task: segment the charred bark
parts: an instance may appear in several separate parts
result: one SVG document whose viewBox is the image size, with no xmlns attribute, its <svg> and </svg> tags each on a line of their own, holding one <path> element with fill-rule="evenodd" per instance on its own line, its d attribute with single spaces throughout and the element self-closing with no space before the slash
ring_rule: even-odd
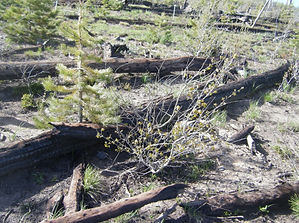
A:
<svg viewBox="0 0 299 223">
<path fill-rule="evenodd" d="M 45 220 L 41 223 L 63 223 L 67 222 L 78 223 L 95 223 L 104 221 L 109 219 L 114 218 L 125 213 L 136 210 L 142 207 L 147 204 L 159 201 L 171 199 L 176 198 L 187 186 L 183 184 L 176 184 L 160 188 L 147 192 L 138 195 L 127 199 L 115 202 L 111 204 L 90 209 L 81 211 L 71 214 L 52 220 Z"/>
<path fill-rule="evenodd" d="M 197 202 L 192 202 L 182 205 L 197 211 L 202 214 L 206 216 L 225 216 L 225 212 L 229 212 L 234 213 L 237 209 L 240 214 L 245 214 L 256 213 L 259 211 L 259 207 L 269 206 L 269 209 L 280 209 L 283 207 L 288 208 L 288 201 L 292 195 L 299 192 L 299 182 L 292 185 L 287 183 L 275 187 L 270 189 L 261 189 L 261 190 L 238 193 L 222 194 L 209 198 L 202 202 L 198 207 Z"/>
<path fill-rule="evenodd" d="M 57 73 L 56 66 L 59 62 L 57 61 L 28 61 L 26 62 L 0 62 L 0 80 L 20 79 L 24 77 L 32 77 L 36 76 L 39 77 L 43 77 Z M 69 67 L 74 67 L 75 63 L 71 61 L 67 61 L 69 62 L 61 62 L 65 65 Z"/>
<path fill-rule="evenodd" d="M 227 84 L 214 89 L 212 94 L 207 95 L 195 93 L 192 98 L 185 96 L 181 96 L 180 98 L 176 99 L 171 96 L 164 98 L 158 103 L 154 103 L 152 107 L 153 113 L 158 115 L 161 117 L 155 117 L 155 119 L 160 119 L 167 114 L 172 114 L 176 106 L 180 106 L 180 111 L 184 112 L 190 108 L 195 105 L 198 100 L 204 100 L 208 107 L 208 109 L 212 109 L 219 105 L 223 102 L 226 103 L 238 100 L 242 98 L 247 97 L 252 95 L 259 90 L 273 87 L 278 84 L 283 80 L 284 74 L 289 70 L 290 64 L 288 63 L 276 69 L 271 71 L 266 72 L 260 75 L 257 75 Z M 127 123 L 130 125 L 134 125 L 137 121 L 136 117 L 144 117 L 148 113 L 148 109 L 151 105 L 146 105 L 142 106 L 145 108 L 133 113 L 129 111 L 123 113 L 122 119 L 123 123 Z"/>
<path fill-rule="evenodd" d="M 214 24 L 215 27 L 225 29 L 232 31 L 247 31 L 257 33 L 276 33 L 274 34 L 279 35 L 283 34 L 283 32 L 275 30 L 275 27 L 269 25 L 259 24 L 255 24 L 256 28 L 251 27 L 243 25 L 244 24 L 233 24 L 243 22 L 242 19 L 238 18 L 233 18 L 229 21 L 234 23 L 218 23 Z M 138 19 L 129 19 L 117 18 L 99 17 L 95 17 L 95 21 L 102 20 L 112 24 L 118 24 L 122 22 L 129 23 L 127 24 L 134 25 L 142 25 L 146 24 L 154 26 L 158 25 L 155 22 Z M 170 23 L 169 25 L 178 27 L 183 28 L 192 28 L 192 25 L 180 23 Z"/>
<path fill-rule="evenodd" d="M 49 159 L 67 154 L 71 152 L 93 147 L 94 145 L 103 145 L 103 139 L 98 139 L 96 136 L 103 126 L 91 124 L 61 124 L 52 130 L 44 133 L 38 136 L 18 143 L 10 147 L 6 148 L 0 150 L 0 176 L 7 174 L 16 170 L 30 167 L 44 160 Z M 116 130 L 121 129 L 125 130 L 127 127 L 106 126 L 102 134 L 109 136 L 116 137 Z"/>
<path fill-rule="evenodd" d="M 258 17 L 254 16 L 240 13 L 236 13 L 234 14 L 227 14 L 227 16 L 235 18 L 238 17 L 236 18 L 241 18 L 246 16 L 252 20 L 256 19 Z M 286 24 L 286 22 L 282 21 L 277 18 L 265 17 L 261 17 L 260 19 L 261 21 L 265 21 L 273 23 L 279 23 Z"/>
<path fill-rule="evenodd" d="M 65 210 L 65 214 L 68 214 L 73 213 L 80 210 L 80 206 L 81 196 L 83 188 L 83 177 L 84 167 L 83 163 L 80 163 L 74 168 L 71 182 L 67 196 L 65 197 L 64 198 L 63 202 Z"/>
<path fill-rule="evenodd" d="M 130 10 L 128 11 L 134 10 L 138 10 L 145 11 L 143 12 L 149 11 L 153 13 L 162 14 L 162 13 L 168 15 L 172 15 L 173 13 L 174 7 L 172 6 L 170 7 L 166 5 L 156 5 L 152 7 L 148 8 L 147 8 L 140 6 L 132 6 L 130 5 L 126 7 L 125 10 Z M 178 8 L 177 10 L 176 8 L 176 15 L 185 13 L 183 12 L 185 11 Z"/>
<path fill-rule="evenodd" d="M 218 104 L 223 101 L 228 102 L 236 100 L 253 95 L 255 93 L 260 90 L 273 87 L 281 83 L 285 74 L 290 68 L 290 63 L 287 63 L 274 70 L 268 71 L 264 73 L 259 75 L 251 76 L 247 78 L 227 84 L 217 88 L 212 92 L 215 92 L 204 99 L 209 106 L 213 106 L 214 103 Z"/>
<path fill-rule="evenodd" d="M 106 22 L 114 24 L 118 24 L 122 22 L 129 23 L 127 24 L 134 25 L 144 25 L 146 24 L 156 26 L 158 25 L 153 21 L 149 21 L 138 19 L 131 19 L 117 18 L 101 17 L 97 17 L 96 16 L 95 21 L 102 20 L 106 21 Z M 191 28 L 192 26 L 187 24 L 179 23 L 169 23 L 170 26 L 174 26 L 184 28 Z"/>
<path fill-rule="evenodd" d="M 113 138 L 117 138 L 118 136 L 118 132 L 121 131 L 125 134 L 126 134 L 126 132 L 130 130 L 130 127 L 125 125 L 110 125 L 104 126 L 96 124 L 88 123 L 49 123 L 56 128 L 54 129 L 59 131 L 60 136 L 71 137 L 76 138 L 82 140 L 86 139 L 87 140 L 94 140 L 100 132 L 106 137 L 110 136 Z"/>
<path fill-rule="evenodd" d="M 141 0 L 143 1 L 137 0 L 127 0 L 125 1 L 127 5 L 128 4 L 141 5 L 147 6 L 150 7 L 154 6 L 153 5 L 153 3 L 149 1 L 147 1 Z"/>
<path fill-rule="evenodd" d="M 215 26 L 215 27 L 231 31 L 246 31 L 256 33 L 272 33 L 277 35 L 281 35 L 284 33 L 282 32 L 277 30 L 269 29 L 265 29 L 259 28 L 249 27 L 242 25 L 235 24 L 229 23 L 217 23 L 213 25 Z"/>
<path fill-rule="evenodd" d="M 227 141 L 231 143 L 233 143 L 237 144 L 241 143 L 245 141 L 247 136 L 252 132 L 255 126 L 249 126 L 243 129 L 239 132 L 230 137 Z"/>
<path fill-rule="evenodd" d="M 103 60 L 103 63 L 89 63 L 88 66 L 95 69 L 102 69 L 111 68 L 114 73 L 144 73 L 148 72 L 153 73 L 167 73 L 177 71 L 181 71 L 185 70 L 196 71 L 204 69 L 212 65 L 212 60 L 208 58 L 188 57 L 177 57 L 179 58 L 160 59 L 156 59 L 138 58 L 134 59 L 114 58 Z M 0 80 L 13 79 L 17 79 L 22 78 L 23 75 L 29 76 L 29 75 L 33 76 L 36 75 L 39 77 L 57 74 L 56 66 L 59 62 L 69 67 L 75 67 L 75 61 L 28 61 L 26 62 L 0 62 Z"/>
<path fill-rule="evenodd" d="M 1 52 L 0 57 L 6 57 L 10 55 L 17 54 L 23 54 L 27 51 L 33 51 L 35 52 L 39 50 L 40 49 L 42 49 L 43 51 L 44 46 L 42 45 L 37 45 L 39 46 L 27 47 L 13 50 L 9 50 L 7 51 Z"/>
</svg>

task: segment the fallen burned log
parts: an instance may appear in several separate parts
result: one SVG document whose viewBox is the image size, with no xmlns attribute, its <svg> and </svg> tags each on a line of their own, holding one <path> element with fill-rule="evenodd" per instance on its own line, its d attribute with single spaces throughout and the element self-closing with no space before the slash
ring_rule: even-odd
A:
<svg viewBox="0 0 299 223">
<path fill-rule="evenodd" d="M 141 0 L 126 0 L 125 3 L 126 4 L 142 5 L 150 7 L 154 6 L 153 5 L 153 3 L 149 1 Z"/>
<path fill-rule="evenodd" d="M 260 90 L 261 90 L 273 87 L 281 83 L 285 74 L 290 68 L 290 64 L 289 62 L 274 70 L 268 71 L 262 74 L 258 75 L 251 76 L 247 78 L 237 81 L 235 81 L 219 87 L 213 90 L 214 93 L 210 95 L 204 99 L 206 103 L 210 106 L 221 103 L 223 101 L 228 102 L 240 99 L 246 97 L 250 96 Z"/>
<path fill-rule="evenodd" d="M 216 28 L 223 29 L 231 31 L 246 31 L 256 33 L 274 33 L 277 35 L 282 35 L 283 33 L 282 31 L 278 31 L 274 29 L 276 28 L 268 25 L 258 24 L 255 25 L 259 27 L 253 27 L 245 26 L 244 24 L 226 23 L 215 23 L 214 25 Z M 103 20 L 109 23 L 116 24 L 123 22 L 127 23 L 131 25 L 142 25 L 146 24 L 156 26 L 158 25 L 153 21 L 149 21 L 138 19 L 131 19 L 115 18 L 101 17 L 97 17 L 96 16 L 95 21 L 96 22 L 99 20 Z M 192 25 L 188 24 L 180 23 L 170 23 L 169 25 L 178 27 L 183 28 L 192 28 Z M 241 22 L 238 19 L 237 22 Z"/>
<path fill-rule="evenodd" d="M 148 72 L 153 73 L 167 73 L 177 71 L 181 71 L 185 70 L 196 71 L 207 68 L 213 64 L 212 60 L 208 58 L 188 57 L 176 57 L 178 58 L 158 59 L 138 58 L 134 59 L 114 58 L 107 59 L 102 61 L 102 63 L 89 63 L 88 66 L 95 69 L 102 69 L 111 68 L 114 73 L 144 73 Z M 36 75 L 39 77 L 57 74 L 56 66 L 59 62 L 69 67 L 74 67 L 76 63 L 75 61 L 28 61 L 26 62 L 0 62 L 0 80 L 15 79 L 19 79 L 23 76 L 32 76 Z"/>
<path fill-rule="evenodd" d="M 119 24 L 119 23 L 123 22 L 127 23 L 131 25 L 145 25 L 145 24 L 149 25 L 158 26 L 157 23 L 158 22 L 144 20 L 138 19 L 131 19 L 119 18 L 115 18 L 100 16 L 102 17 L 95 17 L 95 22 L 99 20 L 101 20 L 105 21 L 109 23 L 115 24 Z M 191 28 L 192 26 L 188 24 L 179 23 L 175 23 L 171 22 L 173 23 L 169 23 L 169 26 L 174 26 L 184 28 Z"/>
<path fill-rule="evenodd" d="M 153 13 L 169 15 L 173 15 L 174 8 L 175 7 L 171 6 L 170 7 L 161 5 L 156 5 L 152 7 L 146 7 L 135 5 L 129 5 L 123 9 L 126 10 L 130 10 L 128 11 L 137 10 L 145 12 L 149 11 Z M 176 15 L 183 14 L 184 12 L 184 10 L 179 9 L 181 8 L 176 7 L 175 12 Z"/>
<path fill-rule="evenodd" d="M 83 140 L 85 139 L 89 140 L 93 140 L 98 137 L 97 136 L 100 132 L 103 136 L 107 137 L 111 136 L 113 138 L 117 138 L 118 136 L 118 132 L 120 131 L 126 134 L 126 132 L 130 130 L 130 127 L 125 125 L 111 125 L 103 126 L 95 124 L 87 123 L 49 123 L 56 129 L 54 130 L 59 131 L 59 135 L 61 136 L 72 137 Z"/>
<path fill-rule="evenodd" d="M 172 184 L 174 185 L 167 186 L 143 193 L 136 196 L 112 203 L 107 205 L 89 209 L 73 213 L 56 219 L 50 220 L 45 220 L 41 223 L 63 223 L 67 222 L 78 223 L 95 223 L 104 221 L 109 219 L 114 218 L 128 212 L 136 210 L 150 203 L 165 200 L 176 198 L 188 185 L 182 184 Z"/>
<path fill-rule="evenodd" d="M 202 202 L 190 202 L 182 205 L 191 209 L 191 210 L 195 210 L 203 215 L 208 216 L 225 216 L 225 213 L 234 213 L 238 210 L 238 214 L 245 214 L 255 213 L 259 212 L 259 207 L 263 207 L 268 205 L 269 209 L 280 209 L 288 207 L 288 202 L 291 196 L 296 193 L 299 193 L 299 182 L 292 185 L 287 183 L 275 187 L 270 189 L 263 189 L 259 190 L 240 193 L 236 193 L 222 194 L 211 197 L 207 199 Z"/>
<path fill-rule="evenodd" d="M 215 26 L 215 27 L 231 31 L 246 31 L 256 33 L 272 33 L 277 35 L 281 35 L 284 33 L 281 31 L 270 29 L 266 29 L 260 28 L 248 27 L 240 24 L 226 23 L 217 23 L 213 25 Z"/>
<path fill-rule="evenodd" d="M 103 140 L 96 137 L 97 133 L 104 127 L 94 124 L 61 124 L 60 126 L 38 136 L 18 143 L 10 147 L 6 148 L 0 150 L 0 176 L 4 175 L 19 169 L 24 169 L 41 162 L 41 161 L 64 155 L 77 150 L 89 149 L 97 145 L 103 145 Z M 103 134 L 108 136 L 117 137 L 115 132 L 119 129 L 125 131 L 128 127 L 121 126 L 117 127 L 115 126 L 105 126 Z"/>
<path fill-rule="evenodd" d="M 15 144 L 17 145 L 4 149 L 0 153 L 0 175 L 4 175 L 11 171 L 28 167 L 47 159 L 66 154 L 74 150 L 78 150 L 93 146 L 104 142 L 96 137 L 101 130 L 103 126 L 92 124 L 59 124 L 51 123 L 56 128 L 37 137 Z M 263 74 L 254 76 L 238 81 L 230 83 L 215 89 L 213 94 L 204 97 L 204 101 L 212 108 L 215 103 L 219 105 L 222 101 L 227 102 L 243 98 L 251 95 L 258 90 L 272 87 L 281 82 L 286 71 L 288 71 L 290 64 L 288 63 L 275 70 L 266 72 Z M 193 99 L 183 96 L 178 99 L 172 97 L 168 97 L 155 105 L 155 112 L 151 115 L 161 115 L 155 119 L 163 118 L 163 114 L 172 114 L 177 105 L 181 106 L 181 111 L 185 111 L 196 103 L 196 99 L 203 99 L 195 94 Z M 123 134 L 130 130 L 130 126 L 134 126 L 138 121 L 138 117 L 144 117 L 149 112 L 146 104 L 143 109 L 140 109 L 135 112 L 127 111 L 123 111 L 121 117 L 123 123 L 130 124 L 127 126 L 123 125 L 115 126 L 106 126 L 102 132 L 104 136 L 118 137 L 117 131 L 123 131 Z"/>
<path fill-rule="evenodd" d="M 209 110 L 218 106 L 223 102 L 226 103 L 250 96 L 254 93 L 260 90 L 273 87 L 278 84 L 282 82 L 285 72 L 287 72 L 290 66 L 290 63 L 286 63 L 286 64 L 274 70 L 266 72 L 260 75 L 257 75 L 237 81 L 232 82 L 214 89 L 210 95 L 202 94 L 198 94 L 198 92 L 194 93 L 193 97 L 183 96 L 177 99 L 171 96 L 169 96 L 162 100 L 158 103 L 153 105 L 155 107 L 150 109 L 154 109 L 153 115 L 154 113 L 158 116 L 154 118 L 158 120 L 164 118 L 166 114 L 173 115 L 174 109 L 178 106 L 180 107 L 180 111 L 185 111 L 187 110 L 196 104 L 197 100 L 204 100 L 208 107 Z M 144 117 L 148 112 L 148 108 L 151 105 L 143 105 L 145 109 L 141 109 L 136 112 L 132 112 L 128 111 L 123 114 L 122 119 L 123 123 L 127 123 L 133 125 L 138 121 L 135 117 Z"/>
<path fill-rule="evenodd" d="M 252 132 L 255 126 L 251 125 L 252 126 L 249 126 L 243 129 L 239 132 L 230 137 L 227 141 L 227 142 L 234 143 L 236 144 L 241 143 L 245 141 L 247 136 Z"/>
<path fill-rule="evenodd" d="M 276 24 L 278 23 L 287 24 L 287 22 L 282 21 L 277 18 L 267 17 L 261 17 L 260 19 L 261 21 L 265 21 Z M 251 18 L 249 19 L 254 20 L 258 17 L 256 16 L 240 13 L 235 13 L 233 14 L 226 14 L 226 16 L 231 17 L 240 17 L 238 18 L 246 17 Z"/>
<path fill-rule="evenodd" d="M 36 52 L 40 49 L 43 49 L 44 47 L 44 45 L 39 45 L 37 46 L 27 47 L 18 49 L 5 51 L 0 53 L 0 57 L 6 57 L 10 55 L 17 54 L 23 54 L 27 51 L 32 51 Z"/>
<path fill-rule="evenodd" d="M 75 64 L 75 62 L 71 61 L 66 61 L 62 62 L 56 61 L 28 61 L 26 62 L 0 62 L 0 80 L 5 80 L 20 79 L 26 77 L 44 77 L 52 74 L 56 74 L 57 73 L 56 66 L 58 63 L 62 63 L 67 66 L 72 68 Z"/>
<path fill-rule="evenodd" d="M 68 214 L 73 213 L 79 210 L 80 210 L 81 194 L 83 189 L 84 167 L 82 162 L 81 162 L 73 169 L 73 173 L 71 182 L 67 196 L 64 197 L 63 202 L 65 210 L 65 214 Z"/>
</svg>

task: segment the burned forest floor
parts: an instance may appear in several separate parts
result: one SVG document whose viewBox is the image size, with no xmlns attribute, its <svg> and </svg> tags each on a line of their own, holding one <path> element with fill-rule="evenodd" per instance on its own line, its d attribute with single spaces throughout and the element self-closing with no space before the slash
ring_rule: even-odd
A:
<svg viewBox="0 0 299 223">
<path fill-rule="evenodd" d="M 294 184 L 299 181 L 299 93 L 298 82 L 294 81 L 289 86 L 285 82 L 270 88 L 261 90 L 256 85 L 256 92 L 249 97 L 227 103 L 214 112 L 211 123 L 217 137 L 216 141 L 187 156 L 174 161 L 157 173 L 145 173 L 139 167 L 140 163 L 137 157 L 125 152 L 117 152 L 112 148 L 107 148 L 100 143 L 90 148 L 45 160 L 28 168 L 18 170 L 0 177 L 0 221 L 5 223 L 26 222 L 40 222 L 45 219 L 54 218 L 63 214 L 63 210 L 53 208 L 54 203 L 63 198 L 68 192 L 74 168 L 79 160 L 95 169 L 101 186 L 95 195 L 85 195 L 80 204 L 81 210 L 104 205 L 167 185 L 175 183 L 183 183 L 189 186 L 175 199 L 156 202 L 105 222 L 277 222 L 293 223 L 298 220 L 287 205 L 283 207 L 272 205 L 261 206 L 256 210 L 241 217 L 238 210 L 225 212 L 224 216 L 214 217 L 204 216 L 194 210 L 189 210 L 177 204 L 199 201 L 221 194 L 244 193 L 271 188 L 286 183 Z M 132 8 L 131 10 L 111 11 L 104 21 L 101 17 L 91 18 L 87 28 L 104 41 L 112 46 L 126 46 L 120 57 L 131 58 L 163 59 L 190 56 L 223 60 L 219 69 L 215 83 L 220 86 L 275 69 L 289 61 L 292 65 L 292 78 L 298 81 L 298 51 L 293 43 L 299 38 L 288 34 L 294 24 L 287 25 L 266 23 L 282 31 L 280 37 L 274 32 L 252 32 L 248 30 L 231 30 L 222 26 L 209 27 L 199 23 L 197 27 L 184 22 L 190 19 L 187 14 L 179 14 L 175 16 Z M 37 102 L 46 96 L 37 75 L 27 76 L 28 70 L 25 65 L 20 71 L 19 78 L 11 80 L 0 80 L 0 153 L 15 144 L 39 135 L 49 130 L 36 128 L 33 118 L 38 114 L 37 108 L 24 107 L 23 95 L 35 92 L 33 99 Z M 198 78 L 192 78 L 202 71 L 192 71 L 186 70 L 163 73 L 114 73 L 112 84 L 115 88 L 115 94 L 124 105 L 139 106 L 170 95 L 179 97 L 195 86 L 209 81 L 209 75 L 203 75 Z M 73 59 L 71 55 L 64 54 L 56 44 L 51 45 L 44 51 L 34 50 L 35 46 L 10 44 L 5 41 L 5 35 L 0 29 L 0 62 L 68 61 Z M 246 141 L 236 144 L 226 141 L 233 135 L 248 126 L 255 126 L 251 134 L 256 146 L 253 152 Z M 75 12 L 70 6 L 61 6 L 61 16 L 69 21 Z M 156 220 L 173 207 L 172 211 L 161 221 Z M 113 52 L 109 51 L 109 57 L 116 58 Z M 164 22 L 169 22 L 170 26 L 163 26 Z M 104 49 L 100 46 L 92 51 Z"/>
</svg>

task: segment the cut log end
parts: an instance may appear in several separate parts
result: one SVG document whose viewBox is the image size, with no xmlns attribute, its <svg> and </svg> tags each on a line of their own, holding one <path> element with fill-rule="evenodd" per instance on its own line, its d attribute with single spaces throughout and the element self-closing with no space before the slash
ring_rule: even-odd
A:
<svg viewBox="0 0 299 223">
<path fill-rule="evenodd" d="M 237 133 L 230 137 L 227 141 L 228 142 L 236 144 L 239 144 L 244 142 L 249 134 L 252 132 L 255 126 L 251 125 L 251 126 L 246 127 Z"/>
</svg>

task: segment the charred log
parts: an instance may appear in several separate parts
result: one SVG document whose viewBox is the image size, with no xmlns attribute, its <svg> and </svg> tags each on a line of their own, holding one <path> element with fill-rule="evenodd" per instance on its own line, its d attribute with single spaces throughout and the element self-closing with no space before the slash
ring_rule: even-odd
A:
<svg viewBox="0 0 299 223">
<path fill-rule="evenodd" d="M 242 25 L 235 24 L 229 23 L 218 23 L 214 24 L 215 27 L 231 31 L 246 31 L 256 33 L 272 33 L 277 35 L 281 35 L 284 33 L 282 32 L 277 30 L 267 29 L 258 28 L 250 27 Z"/>
<path fill-rule="evenodd" d="M 96 69 L 103 69 L 110 68 L 116 73 L 144 73 L 148 72 L 153 73 L 167 73 L 177 71 L 181 71 L 185 70 L 196 71 L 207 68 L 213 64 L 212 60 L 208 58 L 188 57 L 177 57 L 179 58 L 159 59 L 155 59 L 139 58 L 133 59 L 117 58 L 113 58 L 105 60 L 101 63 L 89 63 L 89 67 Z M 57 74 L 56 66 L 59 62 L 69 67 L 74 67 L 76 63 L 73 61 L 28 61 L 26 62 L 0 62 L 0 80 L 15 79 L 20 79 L 23 75 L 29 76 L 33 76 L 35 75 L 39 77 Z"/>
<path fill-rule="evenodd" d="M 63 223 L 67 222 L 78 223 L 95 223 L 104 221 L 118 216 L 128 212 L 133 211 L 147 204 L 159 201 L 171 199 L 176 198 L 187 186 L 183 184 L 176 184 L 160 188 L 147 192 L 138 195 L 127 199 L 115 202 L 111 204 L 90 209 L 81 211 L 61 217 L 56 219 L 43 221 L 42 223 Z"/>
<path fill-rule="evenodd" d="M 86 148 L 90 148 L 97 145 L 103 145 L 103 140 L 96 137 L 98 132 L 103 131 L 103 135 L 115 137 L 117 129 L 126 129 L 125 127 L 109 126 L 104 127 L 102 126 L 91 124 L 62 124 L 52 130 L 44 133 L 38 136 L 18 143 L 8 148 L 1 149 L 0 154 L 0 176 L 7 174 L 16 170 L 30 167 L 42 161 L 67 154 L 71 152 L 82 150 Z"/>
<path fill-rule="evenodd" d="M 67 196 L 65 196 L 63 202 L 65 210 L 65 214 L 68 214 L 73 213 L 80 210 L 80 206 L 81 196 L 83 188 L 83 177 L 84 167 L 83 163 L 80 163 L 74 168 L 71 182 Z"/>
<path fill-rule="evenodd" d="M 255 93 L 260 90 L 273 87 L 278 84 L 281 83 L 285 74 L 290 68 L 290 63 L 287 63 L 274 70 L 268 71 L 262 74 L 253 76 L 243 79 L 239 81 L 232 82 L 217 88 L 212 92 L 215 92 L 204 99 L 209 106 L 213 106 L 214 103 L 218 104 L 222 101 L 228 102 L 236 100 L 253 95 Z"/>
<path fill-rule="evenodd" d="M 242 13 L 236 13 L 234 14 L 228 14 L 227 16 L 234 18 L 241 18 L 245 16 L 247 16 L 249 19 L 254 20 L 256 19 L 256 16 L 246 14 Z M 275 23 L 280 23 L 284 24 L 287 22 L 282 21 L 277 18 L 267 17 L 261 17 L 260 20 L 269 22 L 273 23 L 277 24 Z"/>
<path fill-rule="evenodd" d="M 118 24 L 122 22 L 129 23 L 127 24 L 134 25 L 144 25 L 146 24 L 155 26 L 157 25 L 156 23 L 152 21 L 148 21 L 139 19 L 131 19 L 117 18 L 101 17 L 97 17 L 96 16 L 95 21 L 102 20 L 106 21 L 106 22 L 114 24 Z M 192 26 L 187 24 L 179 23 L 169 23 L 170 26 L 174 26 L 184 28 L 191 28 Z"/>
<path fill-rule="evenodd" d="M 256 213 L 259 211 L 259 207 L 263 207 L 268 205 L 269 209 L 280 209 L 283 207 L 288 207 L 288 201 L 292 195 L 299 192 L 299 182 L 292 185 L 287 183 L 280 185 L 270 189 L 263 189 L 259 190 L 240 193 L 221 194 L 207 199 L 205 201 L 198 203 L 201 205 L 197 206 L 198 202 L 193 202 L 185 204 L 183 206 L 191 208 L 192 210 L 196 210 L 200 213 L 206 216 L 225 216 L 225 212 L 229 212 L 234 213 L 237 209 L 240 214 L 245 214 Z"/>
<path fill-rule="evenodd" d="M 247 136 L 252 132 L 255 126 L 249 126 L 243 129 L 239 132 L 230 137 L 227 141 L 231 143 L 233 143 L 237 144 L 241 143 L 245 141 Z"/>
<path fill-rule="evenodd" d="M 212 94 L 207 95 L 203 95 L 199 96 L 198 92 L 193 95 L 193 97 L 183 96 L 177 99 L 176 99 L 171 96 L 164 98 L 157 103 L 155 103 L 151 109 L 154 109 L 153 114 L 157 114 L 161 117 L 155 117 L 155 119 L 161 118 L 167 114 L 173 114 L 175 107 L 180 106 L 180 111 L 185 111 L 190 108 L 196 104 L 197 100 L 203 100 L 208 105 L 208 109 L 212 109 L 219 105 L 223 102 L 226 103 L 240 99 L 246 97 L 253 95 L 256 91 L 264 89 L 273 87 L 282 81 L 285 73 L 289 70 L 290 64 L 288 63 L 274 70 L 266 72 L 260 75 L 257 75 L 227 84 L 214 89 Z M 143 105 L 145 109 L 141 109 L 137 112 L 133 113 L 129 111 L 123 113 L 122 119 L 123 123 L 128 123 L 131 125 L 137 122 L 136 118 L 136 114 L 140 117 L 144 117 L 148 113 L 148 109 L 151 105 Z"/>
</svg>

